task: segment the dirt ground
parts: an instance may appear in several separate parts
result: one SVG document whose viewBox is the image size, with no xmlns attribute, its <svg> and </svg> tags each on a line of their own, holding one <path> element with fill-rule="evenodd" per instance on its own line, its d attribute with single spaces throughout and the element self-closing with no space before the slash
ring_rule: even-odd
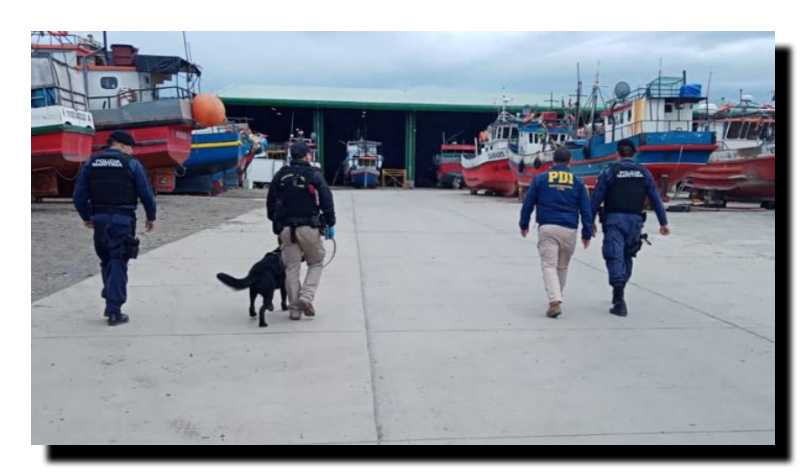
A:
<svg viewBox="0 0 805 476">
<path fill-rule="evenodd" d="M 93 248 L 92 231 L 85 228 L 69 200 L 50 200 L 40 204 L 31 204 L 32 264 L 31 301 L 37 300 L 76 283 L 100 272 L 99 263 Z M 156 231 L 147 235 L 143 232 L 144 212 L 141 206 L 138 212 L 138 235 L 141 239 L 141 254 L 241 215 L 249 211 L 265 206 L 266 190 L 234 190 L 218 197 L 175 196 L 163 195 L 158 198 L 158 218 Z"/>
</svg>

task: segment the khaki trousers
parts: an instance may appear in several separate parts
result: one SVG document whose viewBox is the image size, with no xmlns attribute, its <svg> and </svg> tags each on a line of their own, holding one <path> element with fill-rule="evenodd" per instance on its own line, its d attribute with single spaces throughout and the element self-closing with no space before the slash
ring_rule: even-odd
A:
<svg viewBox="0 0 805 476">
<path fill-rule="evenodd" d="M 563 302 L 563 293 L 567 280 L 569 264 L 575 251 L 577 240 L 577 230 L 555 225 L 544 225 L 539 228 L 539 243 L 538 247 L 541 259 L 545 285 L 548 298 L 550 303 L 557 302 Z"/>
<path fill-rule="evenodd" d="M 326 254 L 319 229 L 306 226 L 296 228 L 297 243 L 292 243 L 290 227 L 284 228 L 280 236 L 281 242 L 281 253 L 282 261 L 286 268 L 286 287 L 289 299 L 290 316 L 301 316 L 301 310 L 299 304 L 299 298 L 304 297 L 313 303 L 323 270 L 323 264 Z M 303 256 L 308 269 L 304 284 L 300 284 L 300 277 L 301 265 Z"/>
</svg>

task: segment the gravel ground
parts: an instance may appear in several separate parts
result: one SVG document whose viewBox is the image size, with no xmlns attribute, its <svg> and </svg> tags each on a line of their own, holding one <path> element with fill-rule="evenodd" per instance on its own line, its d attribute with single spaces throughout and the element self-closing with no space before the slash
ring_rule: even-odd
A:
<svg viewBox="0 0 805 476">
<path fill-rule="evenodd" d="M 32 264 L 31 300 L 35 301 L 89 277 L 99 273 L 99 262 L 93 248 L 92 231 L 85 228 L 69 200 L 52 200 L 39 204 L 31 204 Z M 144 214 L 141 207 L 138 213 L 138 231 L 141 237 L 141 254 L 264 206 L 266 190 L 234 190 L 218 197 L 171 196 L 165 195 L 158 197 L 158 218 L 156 230 L 146 238 L 142 239 Z"/>
</svg>

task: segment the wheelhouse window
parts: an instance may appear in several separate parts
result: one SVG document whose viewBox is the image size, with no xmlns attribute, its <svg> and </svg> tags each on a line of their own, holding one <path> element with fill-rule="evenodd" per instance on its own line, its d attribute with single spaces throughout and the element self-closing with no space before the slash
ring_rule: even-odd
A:
<svg viewBox="0 0 805 476">
<path fill-rule="evenodd" d="M 665 107 L 665 112 L 666 114 L 670 114 L 673 113 L 673 105 L 671 104 L 667 104 L 666 102 Z"/>
<path fill-rule="evenodd" d="M 749 127 L 746 138 L 750 140 L 757 140 L 758 138 L 758 124 L 756 123 L 751 123 Z"/>
<path fill-rule="evenodd" d="M 730 126 L 726 138 L 729 139 L 739 139 L 742 127 L 742 122 L 734 122 L 730 124 Z"/>
<path fill-rule="evenodd" d="M 101 87 L 104 89 L 117 89 L 118 85 L 118 81 L 116 77 L 102 77 L 101 80 Z"/>
<path fill-rule="evenodd" d="M 746 122 L 744 122 L 742 126 L 740 138 L 742 139 L 746 139 L 747 135 L 750 125 L 750 123 Z"/>
<path fill-rule="evenodd" d="M 633 115 L 631 108 L 628 112 L 628 116 L 627 120 L 630 122 L 632 121 Z"/>
</svg>

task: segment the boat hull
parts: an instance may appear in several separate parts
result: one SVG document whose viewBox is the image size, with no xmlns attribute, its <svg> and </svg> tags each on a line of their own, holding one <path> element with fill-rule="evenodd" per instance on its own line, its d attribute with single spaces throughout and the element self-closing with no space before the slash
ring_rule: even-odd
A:
<svg viewBox="0 0 805 476">
<path fill-rule="evenodd" d="M 726 199 L 736 201 L 775 201 L 775 154 L 751 158 L 713 161 L 692 173 L 688 177 L 688 188 L 695 191 L 708 192 L 715 192 Z"/>
<path fill-rule="evenodd" d="M 224 172 L 215 172 L 217 173 L 196 176 L 185 180 L 177 181 L 174 191 L 174 193 L 181 194 L 216 196 L 225 191 L 225 176 Z"/>
<path fill-rule="evenodd" d="M 94 130 L 83 128 L 72 128 L 68 126 L 55 126 L 32 129 L 31 142 L 31 148 L 32 170 L 51 168 L 62 168 L 77 169 L 81 163 L 88 159 L 92 151 L 93 138 Z"/>
<path fill-rule="evenodd" d="M 660 188 L 668 188 L 682 181 L 692 173 L 707 165 L 713 152 L 718 148 L 711 133 L 656 133 L 632 137 L 633 143 L 638 144 L 635 160 L 649 170 Z M 590 158 L 585 158 L 583 149 L 572 149 L 571 171 L 582 179 L 588 188 L 594 188 L 600 173 L 618 160 L 617 145 L 613 143 L 593 145 L 590 150 Z M 536 175 L 545 171 L 552 166 L 553 150 L 537 156 L 538 167 L 531 164 L 520 171 L 519 158 L 513 157 L 509 162 L 509 166 L 520 187 L 527 187 Z"/>
<path fill-rule="evenodd" d="M 664 184 L 671 186 L 681 181 L 691 173 L 707 164 L 711 153 L 716 149 L 716 145 L 668 145 L 657 148 L 651 146 L 639 147 L 635 158 L 637 162 L 646 167 L 652 174 L 658 186 Z M 598 178 L 603 170 L 618 160 L 617 153 L 603 157 L 586 160 L 575 160 L 571 162 L 571 171 L 578 176 L 583 179 L 588 188 L 594 188 Z"/>
<path fill-rule="evenodd" d="M 185 177 L 190 178 L 200 175 L 207 175 L 233 168 L 238 166 L 242 158 L 242 144 L 240 140 L 240 136 L 237 132 L 229 133 L 194 134 L 192 138 L 191 154 L 187 161 L 183 163 L 184 174 L 180 174 L 179 182 Z"/>
<path fill-rule="evenodd" d="M 126 128 L 122 129 L 131 134 L 137 143 L 132 154 L 148 169 L 179 166 L 185 163 L 190 156 L 192 143 L 192 126 L 183 124 L 165 125 L 145 127 Z M 110 134 L 114 131 L 106 130 L 96 132 L 93 143 L 93 149 L 97 151 L 105 148 Z"/>
<path fill-rule="evenodd" d="M 446 187 L 454 187 L 457 180 L 463 185 L 462 165 L 458 162 L 450 162 L 448 163 L 440 163 L 437 170 L 437 179 L 439 184 Z"/>
<path fill-rule="evenodd" d="M 497 160 L 487 161 L 475 167 L 463 167 L 462 172 L 465 184 L 472 192 L 476 192 L 480 190 L 485 190 L 501 194 L 505 196 L 513 196 L 517 194 L 518 183 L 508 164 L 508 158 Z"/>
<path fill-rule="evenodd" d="M 91 155 L 93 136 L 94 131 L 87 128 L 73 128 L 69 126 L 46 127 L 32 128 L 31 145 L 31 166 L 32 172 L 31 191 L 32 199 L 37 200 L 44 198 L 67 198 L 72 196 L 75 182 L 81 166 Z"/>
<path fill-rule="evenodd" d="M 350 172 L 351 185 L 356 188 L 376 188 L 379 183 L 379 172 L 375 170 L 354 170 Z"/>
</svg>

